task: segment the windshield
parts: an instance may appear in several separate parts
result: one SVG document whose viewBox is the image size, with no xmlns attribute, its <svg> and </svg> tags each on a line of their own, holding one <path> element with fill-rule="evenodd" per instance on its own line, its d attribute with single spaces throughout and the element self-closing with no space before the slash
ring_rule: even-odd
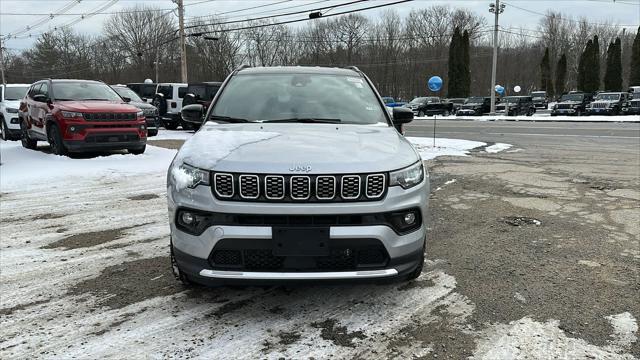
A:
<svg viewBox="0 0 640 360">
<path fill-rule="evenodd" d="M 249 121 L 268 121 L 294 119 L 338 119 L 341 123 L 364 124 L 387 123 L 383 108 L 377 100 L 373 91 L 364 79 L 355 76 L 351 77 L 322 74 L 241 74 L 232 78 L 221 94 L 211 113 L 212 116 L 245 119 Z"/>
<path fill-rule="evenodd" d="M 599 94 L 596 96 L 596 100 L 618 100 L 620 99 L 620 94 Z"/>
<path fill-rule="evenodd" d="M 410 103 L 414 104 L 423 103 L 425 102 L 427 98 L 423 97 L 417 97 L 419 98 L 414 98 Z"/>
<path fill-rule="evenodd" d="M 122 102 L 121 98 L 112 88 L 107 85 L 102 83 L 86 82 L 63 82 L 53 82 L 53 89 L 55 100 L 64 101 L 78 101 L 89 100 L 112 101 Z"/>
<path fill-rule="evenodd" d="M 122 97 L 126 97 L 130 99 L 134 102 L 143 102 L 143 100 L 132 90 L 128 88 L 124 87 L 114 87 L 113 89 Z"/>
<path fill-rule="evenodd" d="M 579 94 L 571 94 L 567 95 L 563 95 L 561 99 L 561 101 L 578 101 L 578 102 L 582 101 L 583 97 L 583 95 Z"/>
<path fill-rule="evenodd" d="M 25 87 L 19 86 L 21 87 L 5 87 L 4 92 L 5 90 L 4 99 L 7 100 L 18 100 L 22 99 L 25 95 L 28 89 L 28 86 L 23 86 Z"/>
<path fill-rule="evenodd" d="M 471 97 L 467 99 L 466 99 L 465 103 L 468 104 L 480 104 L 484 103 L 484 97 Z"/>
<path fill-rule="evenodd" d="M 191 94 L 195 95 L 196 99 L 200 100 L 204 100 L 208 101 L 213 99 L 221 86 L 209 85 L 189 85 L 187 89 L 187 93 L 191 93 Z"/>
</svg>

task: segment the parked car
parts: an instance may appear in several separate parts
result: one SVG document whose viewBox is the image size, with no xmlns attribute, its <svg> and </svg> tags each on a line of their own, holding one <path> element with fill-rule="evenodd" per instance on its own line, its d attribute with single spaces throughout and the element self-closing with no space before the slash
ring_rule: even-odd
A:
<svg viewBox="0 0 640 360">
<path fill-rule="evenodd" d="M 593 102 L 590 103 L 587 107 L 587 114 L 592 115 L 602 114 L 609 115 L 617 115 L 621 114 L 622 110 L 625 106 L 629 98 L 629 93 L 625 92 L 602 92 L 597 94 Z"/>
<path fill-rule="evenodd" d="M 408 105 L 408 106 L 413 112 L 415 116 L 422 117 L 428 115 L 440 115 L 447 116 L 451 114 L 453 110 L 453 104 L 450 102 L 441 101 L 440 97 L 417 97 L 412 100 Z"/>
<path fill-rule="evenodd" d="M 584 114 L 589 103 L 593 100 L 593 96 L 591 94 L 580 92 L 570 92 L 570 93 L 563 95 L 559 101 L 554 105 L 551 111 L 551 116 L 564 115 L 575 115 L 580 116 Z"/>
<path fill-rule="evenodd" d="M 533 103 L 536 109 L 545 109 L 545 111 L 548 107 L 549 100 L 546 91 L 533 91 L 535 92 L 531 92 L 530 96 L 532 97 Z"/>
<path fill-rule="evenodd" d="M 634 115 L 640 114 L 640 88 L 638 92 L 634 92 L 629 94 L 629 99 L 626 106 L 622 109 L 624 114 L 629 115 Z"/>
<path fill-rule="evenodd" d="M 429 194 L 429 178 L 419 154 L 393 126 L 412 121 L 413 115 L 408 108 L 394 107 L 390 116 L 370 80 L 356 68 L 295 67 L 242 68 L 231 73 L 207 113 L 207 123 L 181 147 L 168 171 L 167 195 L 171 234 L 171 259 L 175 276 L 186 284 L 193 282 L 211 285 L 230 283 L 392 279 L 413 279 L 419 276 L 423 267 Z"/>
<path fill-rule="evenodd" d="M 158 115 L 158 111 L 156 107 L 143 101 L 133 90 L 123 85 L 115 85 L 111 87 L 122 97 L 124 101 L 134 106 L 143 111 L 146 119 L 147 132 L 149 137 L 156 136 L 160 125 L 160 121 Z"/>
<path fill-rule="evenodd" d="M 401 107 L 406 105 L 408 103 L 404 102 L 397 101 L 392 97 L 382 97 L 383 100 L 385 104 L 385 106 L 393 108 L 394 107 Z"/>
<path fill-rule="evenodd" d="M 133 90 L 144 102 L 151 103 L 156 93 L 157 87 L 158 84 L 154 83 L 130 83 L 125 85 Z"/>
<path fill-rule="evenodd" d="M 0 138 L 3 140 L 10 140 L 19 139 L 21 133 L 20 129 L 19 114 L 18 115 L 20 101 L 25 95 L 30 85 L 28 84 L 0 84 Z"/>
<path fill-rule="evenodd" d="M 502 113 L 509 116 L 517 116 L 521 115 L 532 116 L 536 111 L 533 101 L 531 96 L 505 96 L 496 106 L 496 113 Z"/>
<path fill-rule="evenodd" d="M 187 92 L 187 84 L 183 83 L 160 83 L 157 87 L 152 103 L 158 110 L 158 112 L 164 127 L 169 130 L 174 130 L 182 124 L 180 112 L 183 105 L 183 99 Z"/>
<path fill-rule="evenodd" d="M 475 96 L 467 98 L 465 102 L 459 109 L 456 113 L 457 116 L 482 116 L 482 115 L 490 112 L 491 104 L 491 97 L 485 97 Z"/>
<path fill-rule="evenodd" d="M 465 98 L 448 98 L 444 99 L 444 102 L 449 102 L 453 104 L 451 113 L 454 114 L 456 114 L 459 109 L 460 109 L 467 99 Z"/>
<path fill-rule="evenodd" d="M 640 93 L 640 86 L 630 86 L 628 90 L 629 93 Z"/>
<path fill-rule="evenodd" d="M 79 80 L 50 79 L 38 81 L 30 86 L 27 94 L 20 103 L 20 123 L 22 135 L 22 145 L 29 149 L 37 149 L 37 141 L 49 141 L 53 154 L 64 155 L 70 152 L 125 149 L 134 154 L 140 154 L 145 151 L 147 135 L 145 113 L 132 105 L 128 104 L 109 86 L 99 81 Z"/>
<path fill-rule="evenodd" d="M 222 84 L 221 82 L 204 82 L 200 83 L 190 83 L 187 88 L 187 93 L 184 98 L 183 102 L 183 106 L 181 110 L 181 116 L 183 124 L 187 124 L 187 127 L 198 129 L 202 123 L 204 115 L 219 89 Z"/>
</svg>

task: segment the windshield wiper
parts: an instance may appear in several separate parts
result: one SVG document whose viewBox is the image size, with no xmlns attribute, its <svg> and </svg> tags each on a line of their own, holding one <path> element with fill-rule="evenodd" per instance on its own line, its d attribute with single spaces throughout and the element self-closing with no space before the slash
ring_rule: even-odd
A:
<svg viewBox="0 0 640 360">
<path fill-rule="evenodd" d="M 226 122 L 231 123 L 243 123 L 252 122 L 249 120 L 245 119 L 226 116 L 211 115 L 208 120 L 214 120 Z"/>
<path fill-rule="evenodd" d="M 260 122 L 269 123 L 296 123 L 294 122 L 303 123 L 340 123 L 342 119 L 332 118 L 291 118 L 287 119 L 265 120 Z"/>
</svg>

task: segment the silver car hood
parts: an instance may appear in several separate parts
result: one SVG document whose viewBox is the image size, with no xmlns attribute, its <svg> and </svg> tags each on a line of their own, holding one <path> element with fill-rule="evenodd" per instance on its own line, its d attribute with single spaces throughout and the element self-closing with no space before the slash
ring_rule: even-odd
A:
<svg viewBox="0 0 640 360">
<path fill-rule="evenodd" d="M 307 174 L 360 173 L 390 171 L 408 166 L 421 159 L 410 143 L 392 127 L 381 125 L 300 124 L 294 123 L 266 124 L 255 123 L 249 124 L 217 124 L 207 123 L 190 139 L 185 143 L 176 156 L 175 163 L 185 163 L 202 169 L 229 172 L 263 173 L 284 174 L 302 173 Z"/>
</svg>

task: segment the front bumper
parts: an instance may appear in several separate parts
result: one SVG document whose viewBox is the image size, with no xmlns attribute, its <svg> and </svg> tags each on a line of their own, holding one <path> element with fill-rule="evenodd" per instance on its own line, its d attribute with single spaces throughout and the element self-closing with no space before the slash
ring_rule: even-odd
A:
<svg viewBox="0 0 640 360">
<path fill-rule="evenodd" d="M 552 115 L 576 115 L 578 111 L 576 109 L 570 108 L 572 109 L 553 109 L 551 112 Z"/>
<path fill-rule="evenodd" d="M 202 186 L 177 192 L 171 185 L 168 189 L 168 202 L 173 254 L 180 269 L 196 282 L 208 285 L 235 283 L 267 282 L 328 281 L 378 279 L 393 279 L 405 276 L 419 266 L 422 258 L 426 236 L 429 187 L 428 180 L 407 191 L 397 187 L 391 187 L 384 199 L 379 201 L 351 203 L 271 203 L 227 202 L 218 200 L 212 195 L 210 187 Z M 223 245 L 225 249 L 230 245 L 238 249 L 254 249 L 259 242 L 264 250 L 272 247 L 272 226 L 230 225 L 211 225 L 200 236 L 192 235 L 179 229 L 176 223 L 176 211 L 181 208 L 190 208 L 208 212 L 232 214 L 283 215 L 297 216 L 363 214 L 400 211 L 413 208 L 419 208 L 422 216 L 420 228 L 405 234 L 398 234 L 388 225 L 366 225 L 354 226 L 333 224 L 329 226 L 329 240 L 331 248 L 365 246 L 373 243 L 383 248 L 387 259 L 382 265 L 369 268 L 358 266 L 346 269 L 319 268 L 314 266 L 288 267 L 277 270 L 226 269 L 212 266 L 212 255 Z M 300 258 L 301 263 L 308 263 L 308 259 Z"/>
<path fill-rule="evenodd" d="M 587 111 L 588 114 L 593 115 L 603 114 L 607 115 L 612 114 L 616 111 L 615 110 L 614 108 L 588 108 Z"/>
<path fill-rule="evenodd" d="M 640 107 L 628 107 L 622 109 L 623 113 L 629 115 L 633 115 L 640 114 Z"/>
<path fill-rule="evenodd" d="M 149 116 L 145 118 L 146 122 L 146 125 L 148 130 L 156 130 L 159 128 L 160 124 L 160 120 L 155 116 Z"/>
<path fill-rule="evenodd" d="M 474 109 L 459 109 L 456 113 L 457 116 L 469 116 L 478 115 L 479 111 Z"/>
</svg>

